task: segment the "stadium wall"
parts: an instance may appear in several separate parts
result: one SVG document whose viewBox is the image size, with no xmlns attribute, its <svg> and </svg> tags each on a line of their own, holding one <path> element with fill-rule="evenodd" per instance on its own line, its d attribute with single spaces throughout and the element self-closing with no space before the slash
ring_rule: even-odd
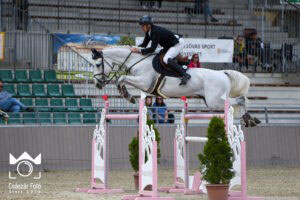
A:
<svg viewBox="0 0 300 200">
<path fill-rule="evenodd" d="M 29 153 L 34 158 L 41 153 L 42 155 L 42 164 L 35 169 L 50 171 L 57 170 L 69 170 L 90 169 L 91 155 L 91 142 L 94 126 L 72 126 L 68 127 L 64 126 L 20 127 L 0 127 L 0 171 L 5 171 L 14 170 L 16 166 L 9 165 L 9 152 L 17 158 L 25 151 Z M 247 162 L 248 166 L 294 166 L 300 164 L 300 126 L 262 126 L 249 129 L 244 129 L 247 143 Z M 110 126 L 110 141 L 109 145 L 110 149 L 110 165 L 112 169 L 130 169 L 128 146 L 133 136 L 137 134 L 137 126 Z M 161 152 L 160 167 L 165 168 L 171 168 L 173 163 L 173 141 L 175 130 L 175 126 L 157 126 L 161 135 L 161 145 L 160 143 Z M 191 167 L 198 168 L 198 163 L 197 154 L 202 151 L 204 145 L 194 144 L 190 146 Z M 188 129 L 195 136 L 204 136 L 206 131 L 206 126 L 192 126 Z"/>
</svg>

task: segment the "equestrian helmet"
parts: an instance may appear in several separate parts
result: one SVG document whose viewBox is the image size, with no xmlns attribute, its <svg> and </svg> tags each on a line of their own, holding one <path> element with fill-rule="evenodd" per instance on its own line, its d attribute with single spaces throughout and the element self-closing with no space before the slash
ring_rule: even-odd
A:
<svg viewBox="0 0 300 200">
<path fill-rule="evenodd" d="M 139 21 L 139 25 L 150 25 L 148 24 L 152 25 L 153 23 L 152 18 L 150 16 L 146 15 L 142 17 L 141 17 Z"/>
</svg>

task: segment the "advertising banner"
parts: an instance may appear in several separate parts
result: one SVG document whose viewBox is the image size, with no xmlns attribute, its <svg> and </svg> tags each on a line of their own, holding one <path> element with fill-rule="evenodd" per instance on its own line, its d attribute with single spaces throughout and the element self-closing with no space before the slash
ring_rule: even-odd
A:
<svg viewBox="0 0 300 200">
<path fill-rule="evenodd" d="M 117 44 L 120 40 L 120 36 L 103 35 L 97 34 L 92 35 L 82 34 L 68 34 L 56 33 L 53 37 L 53 58 L 54 62 L 57 66 L 57 70 L 60 70 L 57 74 L 59 79 L 66 79 L 71 77 L 71 79 L 80 79 L 91 78 L 93 69 L 90 63 L 94 63 L 91 57 L 91 48 L 96 48 L 94 49 L 100 50 L 109 45 L 113 45 Z"/>
<path fill-rule="evenodd" d="M 232 61 L 234 49 L 234 44 L 233 40 L 229 39 L 200 39 L 188 38 L 184 38 L 185 42 L 185 44 L 184 48 L 181 52 L 182 55 L 185 56 L 191 57 L 195 53 L 199 55 L 200 61 L 200 62 L 205 63 L 231 63 Z M 143 39 L 142 37 L 137 37 L 136 39 L 136 43 L 137 45 L 142 43 Z"/>
</svg>

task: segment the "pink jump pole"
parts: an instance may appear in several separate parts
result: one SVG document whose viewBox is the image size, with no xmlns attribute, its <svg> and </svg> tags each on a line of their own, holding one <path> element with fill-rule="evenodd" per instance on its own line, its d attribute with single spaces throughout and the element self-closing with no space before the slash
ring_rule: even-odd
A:
<svg viewBox="0 0 300 200">
<path fill-rule="evenodd" d="M 261 200 L 265 199 L 263 197 L 259 197 L 247 196 L 247 186 L 246 169 L 246 143 L 247 142 L 243 141 L 241 143 L 241 191 L 229 191 L 229 195 L 228 200 Z"/>
</svg>

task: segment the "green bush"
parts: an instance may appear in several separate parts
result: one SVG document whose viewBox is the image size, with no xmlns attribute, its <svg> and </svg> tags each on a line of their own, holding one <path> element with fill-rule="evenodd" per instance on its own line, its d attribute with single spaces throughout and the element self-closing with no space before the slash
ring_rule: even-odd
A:
<svg viewBox="0 0 300 200">
<path fill-rule="evenodd" d="M 228 184 L 234 176 L 234 171 L 232 170 L 233 166 L 233 153 L 231 148 L 227 139 L 224 122 L 221 118 L 213 117 L 210 122 L 208 127 L 207 134 L 208 140 L 205 145 L 203 154 L 199 153 L 198 157 L 200 161 L 200 170 L 203 176 L 202 178 L 211 184 Z"/>
<path fill-rule="evenodd" d="M 132 167 L 135 172 L 138 172 L 139 170 L 139 143 L 138 136 L 134 137 L 129 145 L 129 153 L 130 151 L 129 159 Z M 161 156 L 160 147 L 159 148 L 160 140 L 160 135 L 158 131 L 154 126 L 154 121 L 152 120 L 147 120 L 147 124 L 150 128 L 152 124 L 155 132 L 155 135 L 157 143 L 157 147 L 158 147 L 157 151 L 157 155 L 158 163 Z M 147 156 L 145 159 L 147 160 Z"/>
<path fill-rule="evenodd" d="M 127 36 L 122 36 L 120 40 L 117 44 L 118 45 L 127 45 L 134 46 L 135 44 L 135 39 Z"/>
</svg>

